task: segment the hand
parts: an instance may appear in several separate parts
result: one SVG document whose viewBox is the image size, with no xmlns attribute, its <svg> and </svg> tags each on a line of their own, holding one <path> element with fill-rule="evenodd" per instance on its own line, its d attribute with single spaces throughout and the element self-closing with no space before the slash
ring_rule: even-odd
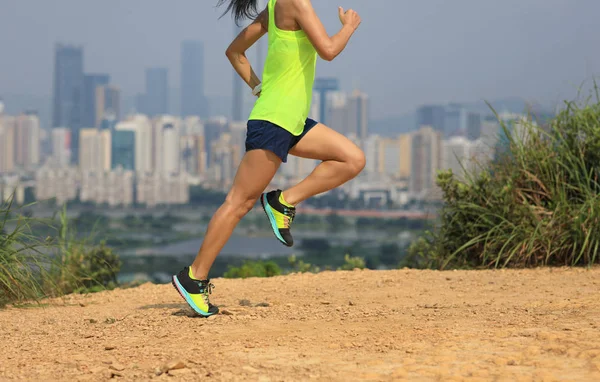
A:
<svg viewBox="0 0 600 382">
<path fill-rule="evenodd" d="M 355 10 L 350 9 L 346 11 L 340 6 L 339 8 L 338 6 L 339 14 L 339 18 L 342 25 L 350 25 L 355 31 L 361 23 L 361 19 L 357 12 L 353 11 Z"/>
</svg>

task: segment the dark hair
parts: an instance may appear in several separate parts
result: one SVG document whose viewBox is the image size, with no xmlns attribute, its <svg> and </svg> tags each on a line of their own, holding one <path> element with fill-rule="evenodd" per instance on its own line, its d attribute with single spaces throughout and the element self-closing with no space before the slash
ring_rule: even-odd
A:
<svg viewBox="0 0 600 382">
<path fill-rule="evenodd" d="M 218 0 L 217 7 L 224 5 L 226 3 L 228 3 L 227 7 L 225 11 L 221 17 L 223 16 L 231 11 L 233 17 L 234 17 L 235 22 L 239 27 L 239 22 L 244 19 L 252 19 L 258 15 L 258 0 Z"/>
</svg>

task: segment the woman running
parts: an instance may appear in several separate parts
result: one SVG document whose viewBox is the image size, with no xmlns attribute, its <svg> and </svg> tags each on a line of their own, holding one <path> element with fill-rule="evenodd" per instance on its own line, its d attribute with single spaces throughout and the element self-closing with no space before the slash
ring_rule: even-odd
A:
<svg viewBox="0 0 600 382">
<path fill-rule="evenodd" d="M 218 6 L 228 3 L 225 13 L 232 11 L 236 23 L 245 18 L 254 18 L 253 22 L 238 35 L 226 50 L 226 55 L 236 71 L 258 97 L 247 123 L 246 151 L 225 201 L 211 219 L 198 255 L 190 267 L 186 267 L 173 277 L 173 284 L 192 309 L 202 316 L 218 314 L 218 308 L 208 301 L 213 285 L 209 279 L 209 272 L 215 259 L 226 243 L 240 220 L 251 210 L 259 198 L 276 238 L 286 246 L 294 245 L 290 227 L 295 215 L 295 206 L 313 196 L 335 188 L 356 177 L 365 166 L 365 155 L 356 145 L 344 136 L 307 117 L 311 105 L 317 54 L 324 60 L 331 61 L 340 54 L 362 21 L 355 11 L 338 9 L 342 28 L 331 38 L 315 13 L 310 0 L 270 0 L 264 11 L 257 12 L 257 0 L 219 0 Z M 288 153 L 298 157 L 322 160 L 307 178 L 291 188 L 264 193 L 282 162 L 286 162 Z M 268 51 L 264 68 L 262 85 L 244 53 L 266 33 L 268 33 Z"/>
</svg>

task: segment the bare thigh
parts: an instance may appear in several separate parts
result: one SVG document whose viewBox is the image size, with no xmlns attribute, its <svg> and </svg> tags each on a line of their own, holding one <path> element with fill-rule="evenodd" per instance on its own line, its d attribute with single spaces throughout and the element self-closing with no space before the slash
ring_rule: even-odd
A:
<svg viewBox="0 0 600 382">
<path fill-rule="evenodd" d="M 298 157 L 326 161 L 332 160 L 342 162 L 347 162 L 357 158 L 362 158 L 363 154 L 361 149 L 353 143 L 350 139 L 321 123 L 317 123 L 288 153 Z"/>
<path fill-rule="evenodd" d="M 270 151 L 257 149 L 246 152 L 239 166 L 231 189 L 227 196 L 227 201 L 237 203 L 252 203 L 256 201 L 272 180 L 281 163 L 280 158 Z"/>
</svg>

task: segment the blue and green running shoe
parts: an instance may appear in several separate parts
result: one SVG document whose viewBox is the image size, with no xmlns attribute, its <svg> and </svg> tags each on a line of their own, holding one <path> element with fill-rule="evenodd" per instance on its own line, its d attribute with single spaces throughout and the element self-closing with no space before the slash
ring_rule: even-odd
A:
<svg viewBox="0 0 600 382">
<path fill-rule="evenodd" d="M 210 280 L 197 280 L 193 278 L 190 267 L 186 267 L 181 271 L 172 277 L 172 283 L 175 288 L 193 310 L 201 316 L 206 317 L 219 313 L 219 308 L 209 303 L 209 295 L 214 287 Z"/>
<path fill-rule="evenodd" d="M 282 203 L 281 190 L 275 190 L 270 192 L 262 194 L 260 200 L 263 208 L 270 222 L 273 231 L 276 237 L 280 242 L 289 247 L 293 246 L 293 238 L 290 231 L 290 227 L 292 222 L 295 217 L 296 212 L 296 208 Z"/>
</svg>

